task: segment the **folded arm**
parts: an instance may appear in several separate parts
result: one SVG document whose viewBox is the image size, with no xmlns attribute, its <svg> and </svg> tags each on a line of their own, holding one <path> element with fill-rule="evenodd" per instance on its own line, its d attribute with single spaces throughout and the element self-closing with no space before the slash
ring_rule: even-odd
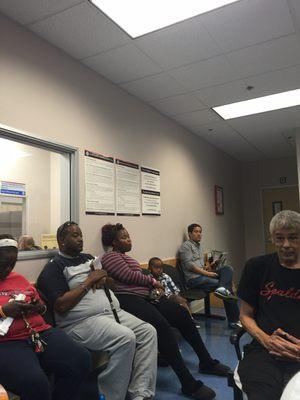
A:
<svg viewBox="0 0 300 400">
<path fill-rule="evenodd" d="M 124 259 L 121 254 L 117 253 L 109 253 L 111 254 L 104 255 L 101 261 L 103 266 L 110 276 L 117 281 L 124 283 L 132 284 L 149 287 L 156 287 L 156 280 L 153 278 L 142 273 L 142 271 L 134 267 L 135 266 L 131 267 Z"/>
<path fill-rule="evenodd" d="M 80 283 L 77 287 L 70 290 L 66 292 L 61 296 L 56 299 L 54 303 L 54 310 L 59 313 L 63 313 L 67 312 L 77 305 L 80 301 L 90 289 L 99 289 L 106 281 L 107 275 L 106 271 L 102 270 L 95 270 L 90 272 L 84 282 Z"/>
</svg>

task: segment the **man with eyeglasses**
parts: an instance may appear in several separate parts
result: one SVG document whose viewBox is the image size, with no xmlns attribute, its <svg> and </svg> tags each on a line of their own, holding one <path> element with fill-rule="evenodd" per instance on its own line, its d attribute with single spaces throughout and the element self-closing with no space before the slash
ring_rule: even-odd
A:
<svg viewBox="0 0 300 400">
<path fill-rule="evenodd" d="M 270 234 L 276 249 L 275 253 L 253 258 L 246 263 L 238 289 L 238 295 L 241 300 L 240 320 L 243 326 L 252 337 L 252 342 L 245 347 L 245 355 L 238 368 L 243 390 L 247 395 L 249 400 L 279 400 L 286 383 L 300 370 L 300 324 L 299 320 L 300 308 L 300 214 L 294 211 L 284 210 L 275 215 L 270 222 Z"/>
<path fill-rule="evenodd" d="M 57 239 L 59 246 L 59 254 L 46 264 L 37 281 L 37 286 L 44 295 L 54 312 L 56 324 L 76 341 L 88 349 L 94 351 L 103 350 L 108 352 L 110 357 L 107 368 L 102 372 L 98 379 L 99 392 L 105 395 L 106 400 L 123 400 L 129 396 L 130 400 L 151 400 L 154 396 L 156 381 L 157 357 L 157 343 L 156 330 L 149 324 L 122 310 L 117 299 L 106 285 L 107 279 L 107 273 L 98 265 L 94 264 L 94 257 L 89 254 L 82 253 L 83 245 L 82 233 L 77 223 L 69 221 L 59 227 L 57 231 Z"/>
</svg>

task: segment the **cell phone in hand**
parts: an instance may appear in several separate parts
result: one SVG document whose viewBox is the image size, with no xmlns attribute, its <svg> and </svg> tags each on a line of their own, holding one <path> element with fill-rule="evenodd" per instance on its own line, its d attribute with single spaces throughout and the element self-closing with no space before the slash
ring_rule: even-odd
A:
<svg viewBox="0 0 300 400">
<path fill-rule="evenodd" d="M 93 268 L 96 269 L 102 269 L 102 265 L 100 259 L 100 257 L 97 257 L 93 260 L 92 265 L 93 263 Z"/>
<path fill-rule="evenodd" d="M 17 295 L 16 295 L 13 300 L 18 301 L 25 301 L 26 297 L 26 295 L 21 293 Z"/>
</svg>

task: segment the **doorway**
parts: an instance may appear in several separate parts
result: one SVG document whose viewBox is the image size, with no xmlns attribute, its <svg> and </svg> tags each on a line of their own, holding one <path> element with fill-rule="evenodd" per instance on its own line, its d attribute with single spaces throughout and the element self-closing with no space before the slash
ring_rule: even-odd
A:
<svg viewBox="0 0 300 400">
<path fill-rule="evenodd" d="M 267 253 L 271 253 L 275 251 L 274 245 L 271 241 L 269 231 L 269 225 L 270 221 L 275 214 L 280 211 L 286 209 L 295 211 L 299 212 L 299 193 L 298 184 L 293 186 L 289 186 L 277 188 L 264 189 L 262 190 L 263 212 L 264 232 L 265 244 L 265 248 Z"/>
</svg>

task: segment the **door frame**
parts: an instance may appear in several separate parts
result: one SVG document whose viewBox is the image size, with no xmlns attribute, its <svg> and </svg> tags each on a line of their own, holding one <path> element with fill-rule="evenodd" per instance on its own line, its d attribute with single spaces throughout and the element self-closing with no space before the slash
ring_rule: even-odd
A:
<svg viewBox="0 0 300 400">
<path fill-rule="evenodd" d="M 260 195 L 261 213 L 261 220 L 262 236 L 264 240 L 264 247 L 265 249 L 266 240 L 264 228 L 264 222 L 263 203 L 263 190 L 281 189 L 286 188 L 293 187 L 297 187 L 298 189 L 299 202 L 300 204 L 299 185 L 300 184 L 289 184 L 285 185 L 279 185 L 273 186 L 261 187 L 260 191 Z"/>
</svg>

